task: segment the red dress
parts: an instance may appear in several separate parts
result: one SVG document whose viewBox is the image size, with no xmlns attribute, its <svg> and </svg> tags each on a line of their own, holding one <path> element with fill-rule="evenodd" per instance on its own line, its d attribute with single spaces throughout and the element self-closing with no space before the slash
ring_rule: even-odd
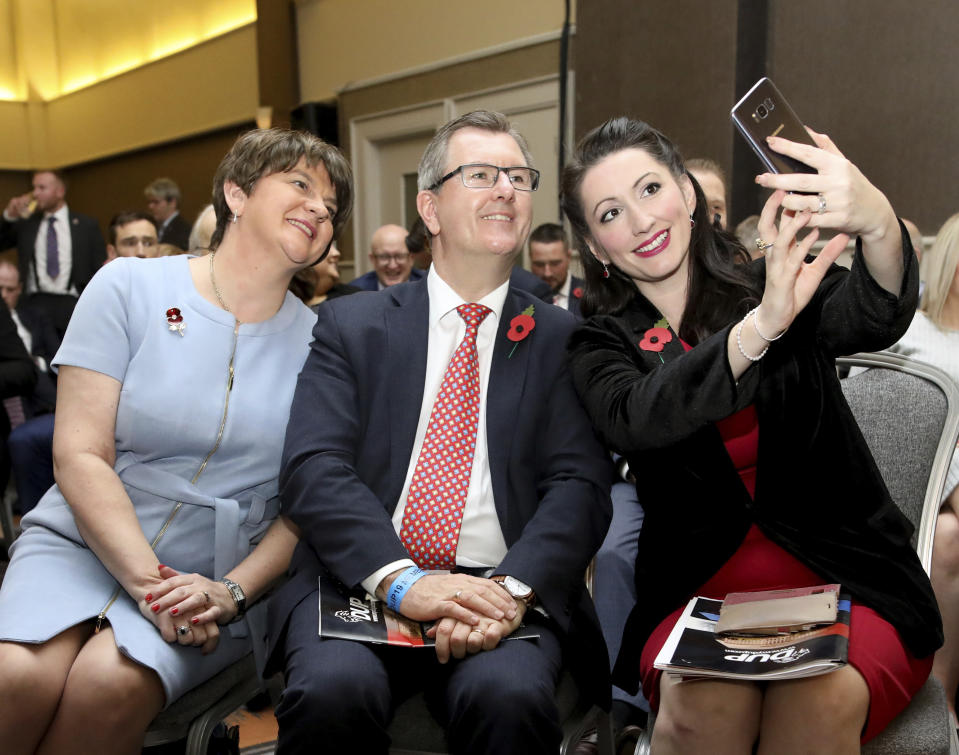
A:
<svg viewBox="0 0 959 755">
<path fill-rule="evenodd" d="M 870 608 L 852 601 L 848 661 L 865 678 L 870 694 L 868 719 L 861 739 L 863 744 L 882 731 L 907 704 L 927 679 L 932 665 L 932 656 L 917 660 L 905 647 L 896 629 Z M 754 524 L 735 553 L 695 594 L 721 600 L 731 591 L 778 589 L 816 585 L 828 582 L 772 541 Z M 717 423 L 727 450 L 747 490 L 753 497 L 755 490 L 759 429 L 755 408 L 751 406 Z M 658 710 L 658 688 L 661 671 L 653 668 L 654 661 L 683 610 L 684 604 L 659 624 L 645 644 L 640 663 L 643 690 L 653 709 Z"/>
</svg>

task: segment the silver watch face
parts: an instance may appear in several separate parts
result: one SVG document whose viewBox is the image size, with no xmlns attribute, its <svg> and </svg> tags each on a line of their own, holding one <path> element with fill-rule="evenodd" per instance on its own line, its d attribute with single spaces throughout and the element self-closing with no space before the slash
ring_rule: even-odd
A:
<svg viewBox="0 0 959 755">
<path fill-rule="evenodd" d="M 515 598 L 523 599 L 529 596 L 533 591 L 530 586 L 511 576 L 506 576 L 503 582 L 504 588 Z"/>
</svg>

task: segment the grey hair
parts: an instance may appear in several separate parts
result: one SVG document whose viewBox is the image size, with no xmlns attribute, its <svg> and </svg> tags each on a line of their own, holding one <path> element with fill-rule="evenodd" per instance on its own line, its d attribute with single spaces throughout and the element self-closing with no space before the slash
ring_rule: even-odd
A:
<svg viewBox="0 0 959 755">
<path fill-rule="evenodd" d="M 528 167 L 535 167 L 528 144 L 525 139 L 512 125 L 505 115 L 496 111 L 476 110 L 461 116 L 443 125 L 435 134 L 428 145 L 420 161 L 418 169 L 418 191 L 430 190 L 446 174 L 449 141 L 457 131 L 467 128 L 474 128 L 494 133 L 505 133 L 512 137 L 517 143 Z"/>
</svg>

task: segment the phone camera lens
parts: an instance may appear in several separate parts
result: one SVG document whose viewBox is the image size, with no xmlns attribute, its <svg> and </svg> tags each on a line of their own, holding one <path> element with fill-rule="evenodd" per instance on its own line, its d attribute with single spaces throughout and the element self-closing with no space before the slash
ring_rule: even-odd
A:
<svg viewBox="0 0 959 755">
<path fill-rule="evenodd" d="M 775 109 L 775 105 L 771 98 L 767 98 L 762 102 L 771 113 Z"/>
<path fill-rule="evenodd" d="M 768 115 L 768 110 L 764 105 L 760 104 L 757 109 L 757 113 L 759 117 L 765 119 Z"/>
</svg>

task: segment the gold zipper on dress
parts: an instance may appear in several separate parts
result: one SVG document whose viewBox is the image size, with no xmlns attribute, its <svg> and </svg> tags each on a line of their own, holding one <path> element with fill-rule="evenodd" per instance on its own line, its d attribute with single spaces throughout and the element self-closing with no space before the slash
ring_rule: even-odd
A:
<svg viewBox="0 0 959 755">
<path fill-rule="evenodd" d="M 236 320 L 233 333 L 233 344 L 228 369 L 228 379 L 224 402 L 223 412 L 215 443 L 202 462 L 197 471 L 191 480 L 191 484 L 195 484 L 212 456 L 218 449 L 221 443 L 228 414 L 230 397 L 234 383 L 235 367 L 235 357 L 240 323 Z M 176 502 L 168 517 L 151 543 L 151 549 L 154 549 L 168 529 L 176 515 L 183 506 L 183 502 Z M 97 616 L 94 632 L 95 634 L 99 632 L 107 613 L 119 596 L 122 589 L 119 585 L 106 604 Z"/>
</svg>

